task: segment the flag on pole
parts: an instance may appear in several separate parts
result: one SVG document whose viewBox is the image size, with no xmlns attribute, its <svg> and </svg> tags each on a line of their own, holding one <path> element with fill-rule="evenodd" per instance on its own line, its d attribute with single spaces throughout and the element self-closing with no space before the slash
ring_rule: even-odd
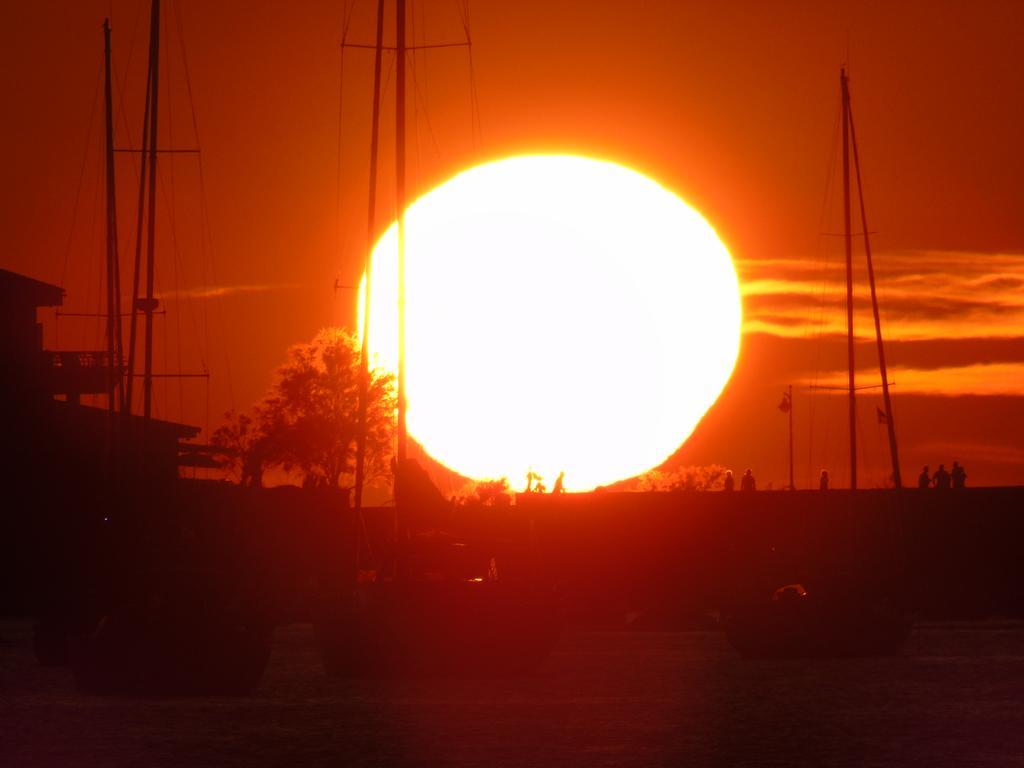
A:
<svg viewBox="0 0 1024 768">
<path fill-rule="evenodd" d="M 877 419 L 879 424 L 888 424 L 889 420 L 887 413 L 880 408 L 876 406 L 876 411 Z"/>
<path fill-rule="evenodd" d="M 778 406 L 778 409 L 784 413 L 788 413 L 791 409 L 790 397 L 788 392 L 784 392 L 781 401 Z"/>
</svg>

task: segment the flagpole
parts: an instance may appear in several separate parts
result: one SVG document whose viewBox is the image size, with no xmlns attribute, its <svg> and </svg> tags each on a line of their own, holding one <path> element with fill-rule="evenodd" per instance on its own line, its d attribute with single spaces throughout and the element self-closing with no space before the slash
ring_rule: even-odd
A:
<svg viewBox="0 0 1024 768">
<path fill-rule="evenodd" d="M 788 388 L 789 402 L 788 416 L 789 436 L 789 490 L 795 490 L 794 477 L 794 460 L 793 437 L 793 402 L 792 393 L 793 389 L 791 383 Z"/>
</svg>

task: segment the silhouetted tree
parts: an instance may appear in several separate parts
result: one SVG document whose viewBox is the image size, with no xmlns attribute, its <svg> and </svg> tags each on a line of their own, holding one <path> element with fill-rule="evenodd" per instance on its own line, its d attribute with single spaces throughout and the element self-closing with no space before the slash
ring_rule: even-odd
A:
<svg viewBox="0 0 1024 768">
<path fill-rule="evenodd" d="M 343 477 L 354 473 L 358 424 L 359 343 L 355 335 L 347 330 L 332 328 L 321 331 L 310 343 L 295 345 L 289 350 L 287 361 L 277 371 L 276 381 L 263 401 L 254 408 L 252 416 L 229 416 L 229 422 L 214 434 L 214 444 L 237 450 L 236 471 L 242 479 L 259 477 L 265 467 L 279 466 L 286 471 L 301 474 L 304 484 L 337 487 Z M 366 476 L 369 481 L 388 472 L 393 437 L 396 402 L 392 374 L 372 369 L 368 390 Z"/>
<path fill-rule="evenodd" d="M 262 483 L 262 475 L 268 458 L 269 442 L 261 408 L 257 406 L 252 409 L 252 415 L 230 411 L 225 414 L 226 423 L 217 429 L 211 437 L 211 443 L 222 450 L 221 466 L 230 477 L 242 485 L 260 487 Z"/>
<path fill-rule="evenodd" d="M 509 484 L 508 479 L 503 477 L 499 479 L 489 479 L 472 482 L 462 497 L 462 503 L 467 504 L 480 504 L 484 506 L 507 506 L 512 503 L 514 496 Z"/>
<path fill-rule="evenodd" d="M 718 490 L 723 487 L 726 469 L 716 464 L 706 466 L 693 466 L 683 467 L 672 470 L 650 470 L 637 478 L 634 485 L 635 490 L 644 491 L 701 491 Z"/>
</svg>

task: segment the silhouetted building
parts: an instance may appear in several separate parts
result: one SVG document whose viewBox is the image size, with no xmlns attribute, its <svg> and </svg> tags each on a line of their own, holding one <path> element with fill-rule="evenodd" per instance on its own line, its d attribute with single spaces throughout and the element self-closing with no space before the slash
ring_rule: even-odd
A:
<svg viewBox="0 0 1024 768">
<path fill-rule="evenodd" d="M 43 329 L 37 318 L 38 307 L 60 307 L 63 303 L 64 292 L 61 288 L 6 270 L 0 270 L 0 352 L 3 360 L 3 397 L 8 403 L 44 399 L 54 396 L 63 396 L 70 402 L 79 402 L 81 395 L 106 393 L 112 376 L 120 376 L 123 371 L 112 367 L 109 355 L 102 351 L 47 351 L 42 347 Z"/>
<path fill-rule="evenodd" d="M 197 427 L 109 412 L 106 408 L 80 406 L 81 395 L 104 395 L 110 390 L 112 378 L 120 378 L 124 371 L 103 351 L 55 351 L 43 349 L 43 328 L 36 315 L 39 307 L 60 307 L 65 296 L 62 288 L 5 270 L 0 271 L 0 417 L 8 437 L 1 457 L 12 482 L 24 481 L 41 470 L 49 477 L 103 475 L 113 460 L 122 476 L 144 471 L 149 478 L 175 478 L 179 464 L 203 464 L 195 459 L 195 451 L 178 443 L 194 437 L 201 431 Z"/>
<path fill-rule="evenodd" d="M 24 574 L 36 566 L 34 553 L 65 551 L 76 546 L 75 531 L 87 521 L 103 516 L 117 493 L 135 490 L 141 497 L 160 493 L 161 486 L 176 480 L 179 464 L 199 464 L 207 458 L 180 443 L 199 434 L 198 427 L 138 417 L 80 404 L 81 396 L 109 393 L 112 377 L 122 377 L 123 371 L 113 366 L 106 351 L 54 351 L 43 349 L 43 328 L 36 315 L 40 307 L 61 307 L 65 294 L 61 288 L 6 270 L 0 270 L 0 421 L 4 437 L 0 444 L 0 480 L 5 502 L 0 508 L 0 581 L 11 591 L 0 595 L 0 611 L 12 608 L 12 597 L 24 597 Z"/>
</svg>

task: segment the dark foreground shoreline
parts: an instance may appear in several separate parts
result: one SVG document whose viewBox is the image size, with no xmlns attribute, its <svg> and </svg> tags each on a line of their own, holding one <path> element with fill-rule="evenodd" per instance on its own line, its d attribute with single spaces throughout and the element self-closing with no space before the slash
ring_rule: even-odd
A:
<svg viewBox="0 0 1024 768">
<path fill-rule="evenodd" d="M 155 699 L 106 699 L 81 696 L 74 688 L 69 669 L 37 667 L 30 654 L 31 626 L 28 621 L 0 620 L 0 765 L 7 766 L 432 766 L 597 766 L 720 765 L 725 766 L 1024 765 L 1024 622 L 1000 622 L 922 625 L 916 629 L 903 655 L 897 658 L 812 661 L 752 661 L 739 658 L 718 632 L 570 632 L 537 676 L 514 680 L 337 680 L 324 677 L 308 624 L 278 628 L 271 663 L 258 693 L 248 698 Z"/>
</svg>

